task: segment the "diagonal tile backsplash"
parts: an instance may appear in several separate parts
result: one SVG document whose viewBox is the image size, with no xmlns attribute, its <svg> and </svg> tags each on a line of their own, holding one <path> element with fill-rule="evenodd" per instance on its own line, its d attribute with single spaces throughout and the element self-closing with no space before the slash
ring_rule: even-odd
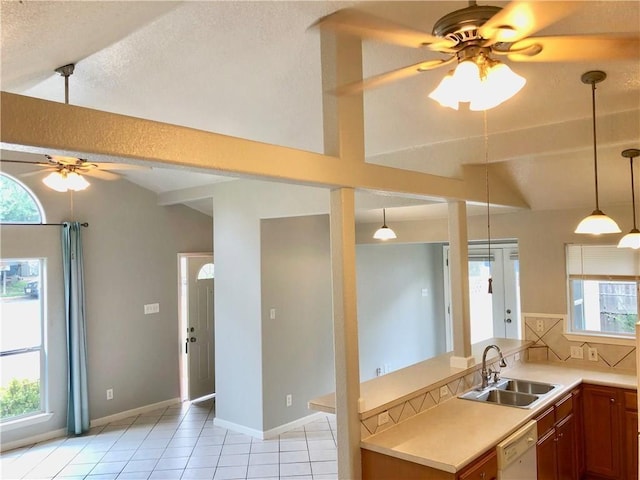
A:
<svg viewBox="0 0 640 480">
<path fill-rule="evenodd" d="M 606 344 L 595 341 L 584 342 L 580 341 L 569 341 L 564 334 L 564 319 L 563 315 L 553 316 L 546 316 L 527 315 L 524 320 L 525 339 L 535 342 L 528 350 L 527 361 L 547 361 L 563 363 L 580 367 L 592 368 L 597 367 L 632 371 L 636 371 L 635 346 Z M 571 358 L 571 349 L 575 345 L 583 350 L 583 359 Z M 598 361 L 589 361 L 588 356 L 589 348 L 597 348 Z"/>
</svg>

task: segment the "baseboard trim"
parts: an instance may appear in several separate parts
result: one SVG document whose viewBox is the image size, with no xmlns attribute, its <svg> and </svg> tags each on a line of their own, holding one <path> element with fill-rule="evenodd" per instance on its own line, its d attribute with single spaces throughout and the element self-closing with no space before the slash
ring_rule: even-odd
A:
<svg viewBox="0 0 640 480">
<path fill-rule="evenodd" d="M 105 425 L 109 423 L 127 418 L 133 416 L 142 414 L 166 407 L 182 403 L 178 397 L 168 400 L 152 404 L 96 419 L 90 421 L 90 427 L 95 427 Z M 67 428 L 58 429 L 6 443 L 0 443 L 0 452 L 8 451 L 13 449 L 31 445 L 56 438 L 67 436 Z"/>
<path fill-rule="evenodd" d="M 326 414 L 321 412 L 317 412 L 312 414 L 274 428 L 264 431 L 255 429 L 218 418 L 214 418 L 214 425 L 251 436 L 258 439 L 264 440 L 274 438 L 281 434 L 300 427 L 326 416 Z"/>
<path fill-rule="evenodd" d="M 103 417 L 97 419 L 91 420 L 90 425 L 91 427 L 95 427 L 104 425 L 130 417 L 150 412 L 161 408 L 165 408 L 171 406 L 182 403 L 179 397 L 144 406 Z"/>
</svg>

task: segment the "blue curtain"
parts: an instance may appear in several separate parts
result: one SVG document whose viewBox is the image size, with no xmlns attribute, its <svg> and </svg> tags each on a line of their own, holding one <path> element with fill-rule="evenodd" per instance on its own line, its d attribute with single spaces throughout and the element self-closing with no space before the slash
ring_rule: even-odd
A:
<svg viewBox="0 0 640 480">
<path fill-rule="evenodd" d="M 68 433 L 76 436 L 89 431 L 89 416 L 88 397 L 85 304 L 81 231 L 82 225 L 78 222 L 64 222 L 62 232 L 62 250 L 64 281 L 65 308 L 67 335 L 68 369 L 68 402 L 67 423 Z"/>
</svg>

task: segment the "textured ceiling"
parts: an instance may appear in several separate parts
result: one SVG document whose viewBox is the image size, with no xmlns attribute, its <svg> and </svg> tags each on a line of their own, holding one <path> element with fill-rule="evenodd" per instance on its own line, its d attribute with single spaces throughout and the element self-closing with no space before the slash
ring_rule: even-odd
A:
<svg viewBox="0 0 640 480">
<path fill-rule="evenodd" d="M 354 4 L 379 16 L 430 32 L 433 23 L 444 14 L 466 6 L 468 2 L 260 2 L 238 1 L 180 2 L 36 2 L 1 2 L 1 90 L 57 101 L 64 101 L 63 79 L 52 70 L 69 62 L 78 64 L 70 82 L 70 100 L 72 104 L 318 152 L 322 151 L 321 72 L 318 30 L 307 28 L 321 16 Z M 601 173 L 601 204 L 628 203 L 628 164 L 620 158 L 621 149 L 640 146 L 640 51 L 637 59 L 626 61 L 509 64 L 515 71 L 527 78 L 527 85 L 516 97 L 487 113 L 490 162 L 499 162 L 498 175 L 515 185 L 534 209 L 591 206 L 593 192 L 590 88 L 579 79 L 586 70 L 601 69 L 609 75 L 597 92 Z M 443 109 L 426 97 L 447 71 L 438 69 L 365 93 L 365 141 L 368 161 L 444 175 L 458 175 L 460 164 L 483 162 L 483 113 Z M 640 28 L 640 1 L 581 2 L 577 12 L 538 33 L 546 35 L 618 32 L 637 32 Z M 363 47 L 363 66 L 366 77 L 440 55 L 431 52 L 366 41 Z M 129 179 L 159 193 L 220 180 L 198 172 L 152 170 L 129 173 Z M 502 7 L 507 2 L 489 2 Z"/>
</svg>

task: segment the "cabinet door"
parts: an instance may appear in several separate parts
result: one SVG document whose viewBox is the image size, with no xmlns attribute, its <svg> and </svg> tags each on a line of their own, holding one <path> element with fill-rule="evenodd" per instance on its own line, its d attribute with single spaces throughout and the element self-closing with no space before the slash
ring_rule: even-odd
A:
<svg viewBox="0 0 640 480">
<path fill-rule="evenodd" d="M 556 439 L 557 476 L 558 480 L 577 480 L 577 473 L 575 451 L 574 445 L 575 437 L 575 423 L 573 415 L 570 415 L 557 425 L 556 430 Z"/>
<path fill-rule="evenodd" d="M 625 413 L 625 462 L 626 478 L 629 480 L 633 480 L 639 478 L 638 475 L 638 412 L 626 410 Z"/>
<path fill-rule="evenodd" d="M 575 445 L 575 457 L 577 473 L 577 478 L 582 478 L 584 474 L 585 470 L 584 443 L 583 409 L 583 400 L 582 387 L 578 387 L 572 392 L 573 396 L 574 412 L 574 429 L 575 435 L 574 439 Z"/>
<path fill-rule="evenodd" d="M 458 476 L 458 480 L 496 480 L 498 467 L 497 464 L 497 455 L 495 450 L 492 451 L 464 469 Z"/>
<path fill-rule="evenodd" d="M 616 479 L 620 478 L 622 471 L 620 449 L 621 437 L 621 419 L 622 415 L 620 393 L 619 389 L 598 386 L 586 385 L 583 390 L 585 449 L 586 470 L 588 474 L 594 474 L 607 478 Z"/>
<path fill-rule="evenodd" d="M 537 464 L 537 479 L 553 480 L 557 480 L 557 467 L 556 444 L 556 433 L 555 429 L 552 429 L 544 436 L 538 440 L 536 448 Z"/>
</svg>

